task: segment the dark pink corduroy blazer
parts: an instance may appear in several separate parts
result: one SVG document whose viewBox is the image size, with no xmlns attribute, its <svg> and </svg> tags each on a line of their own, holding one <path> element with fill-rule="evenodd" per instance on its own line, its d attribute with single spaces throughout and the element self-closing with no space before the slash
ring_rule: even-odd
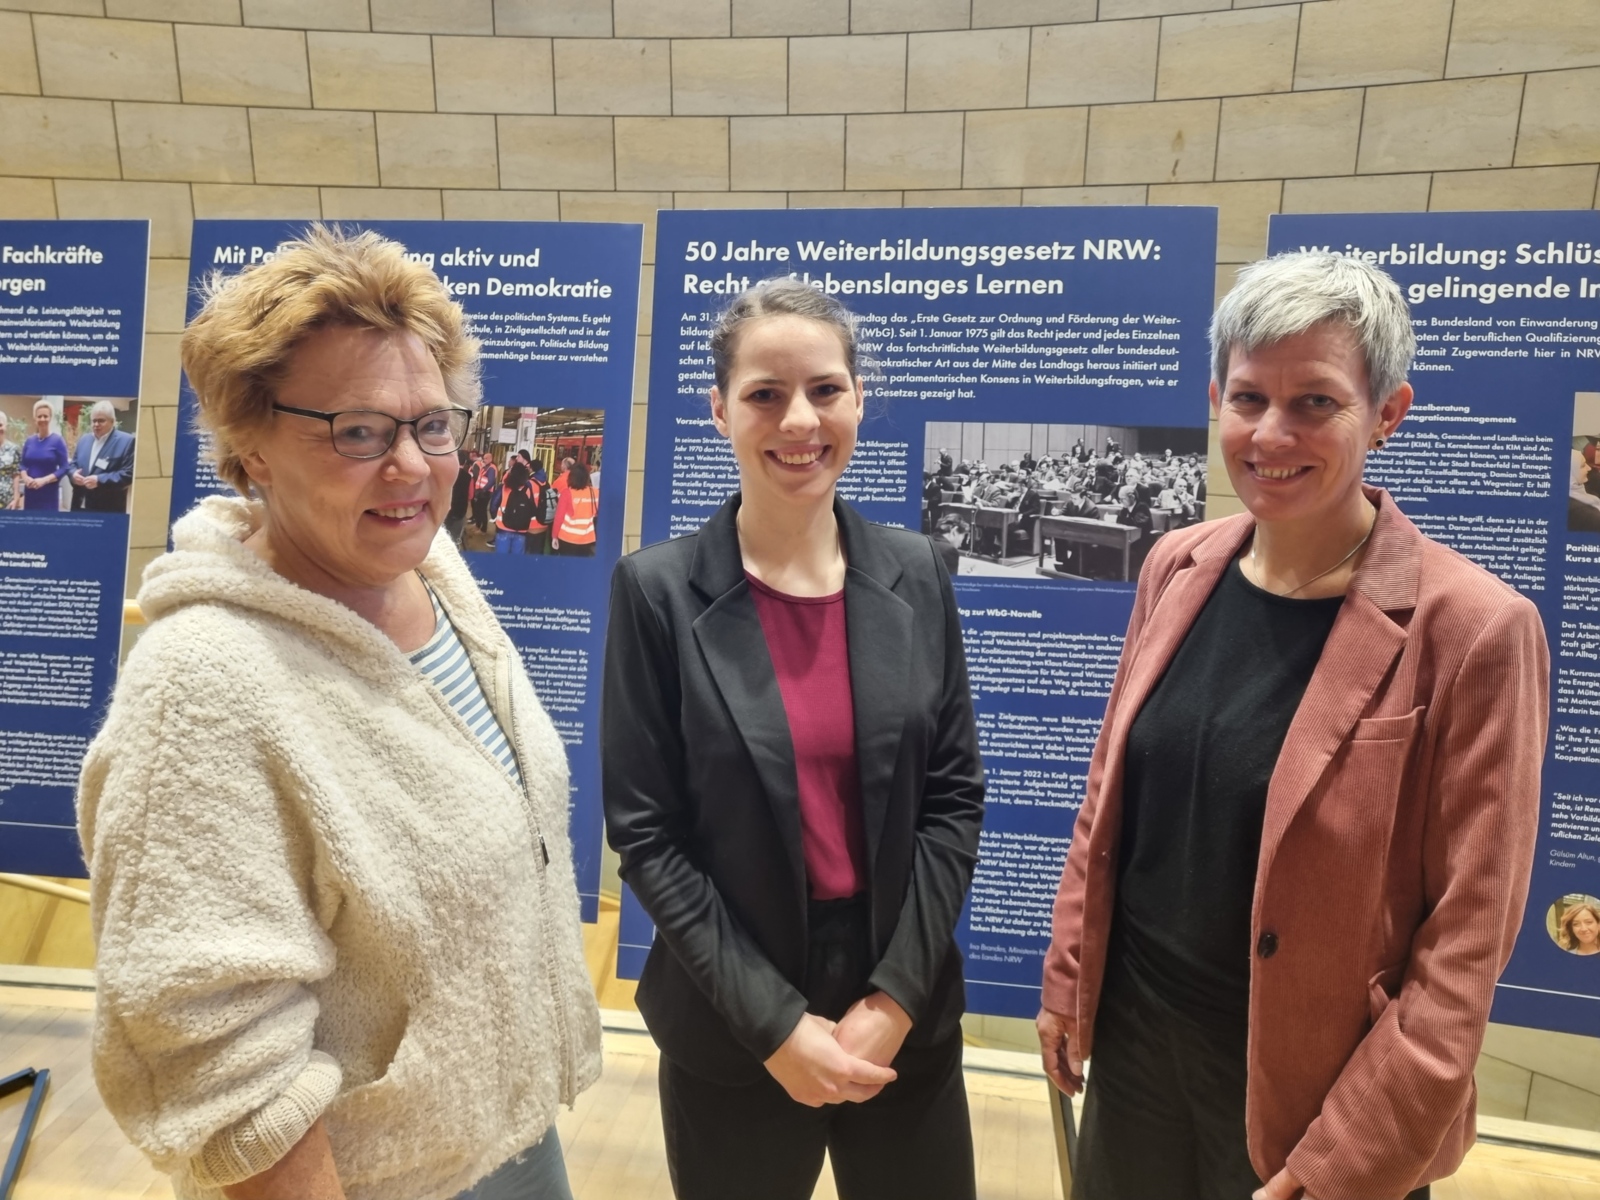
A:
<svg viewBox="0 0 1600 1200">
<path fill-rule="evenodd" d="M 1277 938 L 1275 954 L 1252 953 L 1247 1120 L 1250 1160 L 1264 1180 L 1287 1164 L 1314 1200 L 1388 1200 L 1455 1171 L 1475 1137 L 1475 1068 L 1496 983 L 1520 926 L 1535 840 L 1548 713 L 1548 653 L 1538 612 L 1525 597 L 1455 552 L 1425 538 L 1381 489 L 1367 489 L 1379 509 L 1370 542 L 1282 748 L 1269 787 L 1252 914 L 1252 948 L 1269 932 Z M 1243 515 L 1166 534 L 1147 559 L 1056 902 L 1044 976 L 1044 1007 L 1077 1017 L 1083 1051 L 1090 1056 L 1113 908 L 1125 748 L 1129 727 L 1217 583 L 1252 533 L 1253 519 Z"/>
</svg>

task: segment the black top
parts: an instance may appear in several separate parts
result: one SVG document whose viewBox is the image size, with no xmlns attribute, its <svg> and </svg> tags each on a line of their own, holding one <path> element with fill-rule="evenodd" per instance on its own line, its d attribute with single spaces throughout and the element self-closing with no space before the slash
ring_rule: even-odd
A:
<svg viewBox="0 0 1600 1200">
<path fill-rule="evenodd" d="M 1276 596 L 1248 582 L 1237 563 L 1226 571 L 1133 723 L 1128 736 L 1114 939 L 1117 953 L 1136 981 L 1171 1006 L 1209 1026 L 1237 1030 L 1247 1021 L 1251 955 L 1250 922 L 1268 785 L 1289 727 L 1344 598 L 1299 600 Z"/>
</svg>

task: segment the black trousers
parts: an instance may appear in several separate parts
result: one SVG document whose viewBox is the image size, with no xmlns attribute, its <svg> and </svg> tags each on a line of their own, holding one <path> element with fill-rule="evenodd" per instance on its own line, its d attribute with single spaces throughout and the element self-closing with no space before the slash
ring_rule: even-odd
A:
<svg viewBox="0 0 1600 1200">
<path fill-rule="evenodd" d="M 1247 1200 L 1262 1183 L 1248 1158 L 1245 1113 L 1247 1059 L 1245 1027 L 1227 1031 L 1198 1023 L 1148 993 L 1112 955 L 1097 1015 L 1093 1052 L 1073 1179 L 1072 1200 Z M 1406 1200 L 1428 1200 L 1428 1187 L 1413 1191 Z"/>
<path fill-rule="evenodd" d="M 749 1085 L 733 1087 L 706 1081 L 663 1056 L 660 1063 L 659 1085 L 668 1164 L 675 1195 L 682 1200 L 810 1200 L 828 1152 L 840 1200 L 976 1200 L 975 1173 L 968 1106 L 961 1069 L 962 1043 L 959 1032 L 935 1047 L 904 1047 L 893 1063 L 899 1077 L 870 1101 L 812 1108 L 796 1103 L 769 1074 Z M 807 996 L 811 1013 L 837 1020 L 865 991 L 870 969 L 866 904 L 857 900 L 812 902 Z"/>
</svg>

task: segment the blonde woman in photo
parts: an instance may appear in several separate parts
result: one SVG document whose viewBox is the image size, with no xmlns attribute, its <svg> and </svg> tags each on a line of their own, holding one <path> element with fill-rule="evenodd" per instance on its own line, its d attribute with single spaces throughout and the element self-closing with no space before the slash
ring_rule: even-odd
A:
<svg viewBox="0 0 1600 1200">
<path fill-rule="evenodd" d="M 1591 955 L 1600 953 L 1600 906 L 1586 900 L 1569 907 L 1563 912 L 1558 923 L 1558 943 L 1562 949 L 1577 955 Z"/>
</svg>

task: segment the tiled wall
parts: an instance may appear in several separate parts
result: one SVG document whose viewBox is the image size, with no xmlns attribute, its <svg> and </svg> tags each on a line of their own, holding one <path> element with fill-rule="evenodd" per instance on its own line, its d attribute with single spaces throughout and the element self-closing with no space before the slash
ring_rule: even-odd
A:
<svg viewBox="0 0 1600 1200">
<path fill-rule="evenodd" d="M 150 216 L 155 228 L 135 524 L 136 570 L 165 543 L 189 221 L 195 217 L 652 219 L 662 207 L 1009 204 L 1217 204 L 1221 211 L 1218 287 L 1264 249 L 1267 215 L 1277 211 L 1593 207 L 1600 156 L 1600 0 L 688 0 L 0 0 L 0 217 Z M 642 462 L 645 338 L 641 338 L 631 467 Z M 636 540 L 640 489 L 632 487 L 627 532 Z M 1225 510 L 1226 479 L 1212 485 Z"/>
</svg>

